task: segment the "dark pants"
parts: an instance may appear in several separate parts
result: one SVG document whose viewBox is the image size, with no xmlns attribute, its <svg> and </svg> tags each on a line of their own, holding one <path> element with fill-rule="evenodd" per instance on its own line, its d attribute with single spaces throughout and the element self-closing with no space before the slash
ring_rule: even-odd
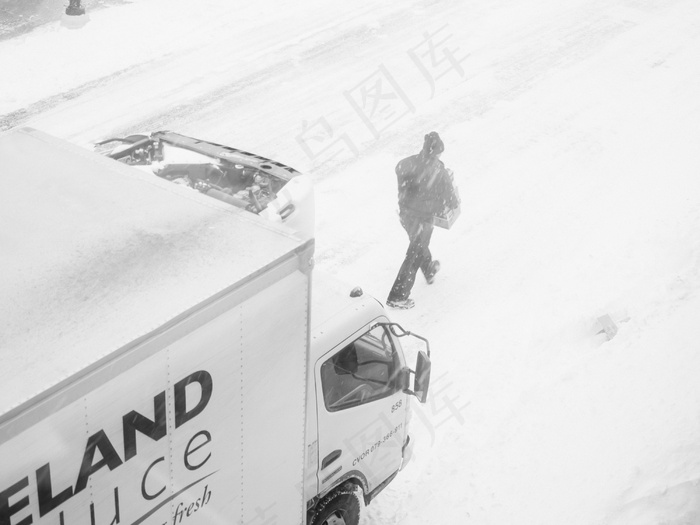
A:
<svg viewBox="0 0 700 525">
<path fill-rule="evenodd" d="M 409 215 L 400 214 L 401 223 L 408 235 L 410 243 L 405 258 L 390 292 L 387 301 L 404 300 L 408 298 L 413 287 L 419 267 L 424 275 L 428 274 L 432 260 L 429 245 L 433 230 L 432 222 L 427 222 Z"/>
</svg>

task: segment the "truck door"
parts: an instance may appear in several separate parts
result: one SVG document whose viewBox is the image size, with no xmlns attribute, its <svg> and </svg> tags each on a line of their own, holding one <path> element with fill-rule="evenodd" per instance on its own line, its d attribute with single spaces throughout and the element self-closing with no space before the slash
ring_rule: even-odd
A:
<svg viewBox="0 0 700 525">
<path fill-rule="evenodd" d="M 315 372 L 318 419 L 319 466 L 318 479 L 320 493 L 335 484 L 339 478 L 351 477 L 352 472 L 366 481 L 370 492 L 400 468 L 405 432 L 404 425 L 408 399 L 401 386 L 400 370 L 404 366 L 402 354 L 397 352 L 393 338 L 384 326 L 376 326 L 371 330 L 345 342 L 326 354 L 316 363 Z"/>
</svg>

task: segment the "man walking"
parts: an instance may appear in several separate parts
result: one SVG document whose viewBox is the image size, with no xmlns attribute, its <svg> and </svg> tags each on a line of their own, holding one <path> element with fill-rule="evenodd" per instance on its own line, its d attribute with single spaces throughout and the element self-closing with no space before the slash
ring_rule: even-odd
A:
<svg viewBox="0 0 700 525">
<path fill-rule="evenodd" d="M 420 153 L 401 160 L 396 167 L 398 183 L 398 199 L 400 220 L 409 237 L 409 246 L 403 262 L 387 299 L 387 305 L 393 308 L 408 309 L 414 307 L 414 301 L 409 298 L 419 268 L 421 270 L 428 284 L 432 284 L 440 266 L 439 261 L 433 260 L 429 249 L 429 245 L 433 230 L 433 216 L 443 210 L 446 204 L 451 207 L 458 205 L 458 198 L 452 188 L 451 180 L 446 185 L 447 172 L 440 156 L 444 150 L 444 144 L 436 131 L 425 135 L 423 147 Z"/>
</svg>

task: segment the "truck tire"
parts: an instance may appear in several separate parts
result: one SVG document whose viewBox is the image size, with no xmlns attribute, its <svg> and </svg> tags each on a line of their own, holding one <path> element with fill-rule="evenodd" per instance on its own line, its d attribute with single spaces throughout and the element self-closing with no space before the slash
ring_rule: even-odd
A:
<svg viewBox="0 0 700 525">
<path fill-rule="evenodd" d="M 351 486 L 346 486 L 329 495 L 320 502 L 312 519 L 309 525 L 358 525 L 361 507 L 361 504 L 356 490 Z"/>
</svg>

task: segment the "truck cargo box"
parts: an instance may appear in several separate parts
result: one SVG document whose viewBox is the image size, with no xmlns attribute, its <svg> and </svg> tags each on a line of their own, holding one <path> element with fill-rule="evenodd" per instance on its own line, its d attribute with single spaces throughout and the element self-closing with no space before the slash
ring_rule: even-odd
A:
<svg viewBox="0 0 700 525">
<path fill-rule="evenodd" d="M 278 523 L 303 523 L 306 509 L 303 493 L 306 372 L 308 358 L 310 273 L 313 240 L 305 241 L 259 217 L 25 127 L 0 134 L 0 161 L 4 191 L 0 192 L 0 357 L 0 524 L 172 524 L 255 523 L 276 517 Z"/>
</svg>

